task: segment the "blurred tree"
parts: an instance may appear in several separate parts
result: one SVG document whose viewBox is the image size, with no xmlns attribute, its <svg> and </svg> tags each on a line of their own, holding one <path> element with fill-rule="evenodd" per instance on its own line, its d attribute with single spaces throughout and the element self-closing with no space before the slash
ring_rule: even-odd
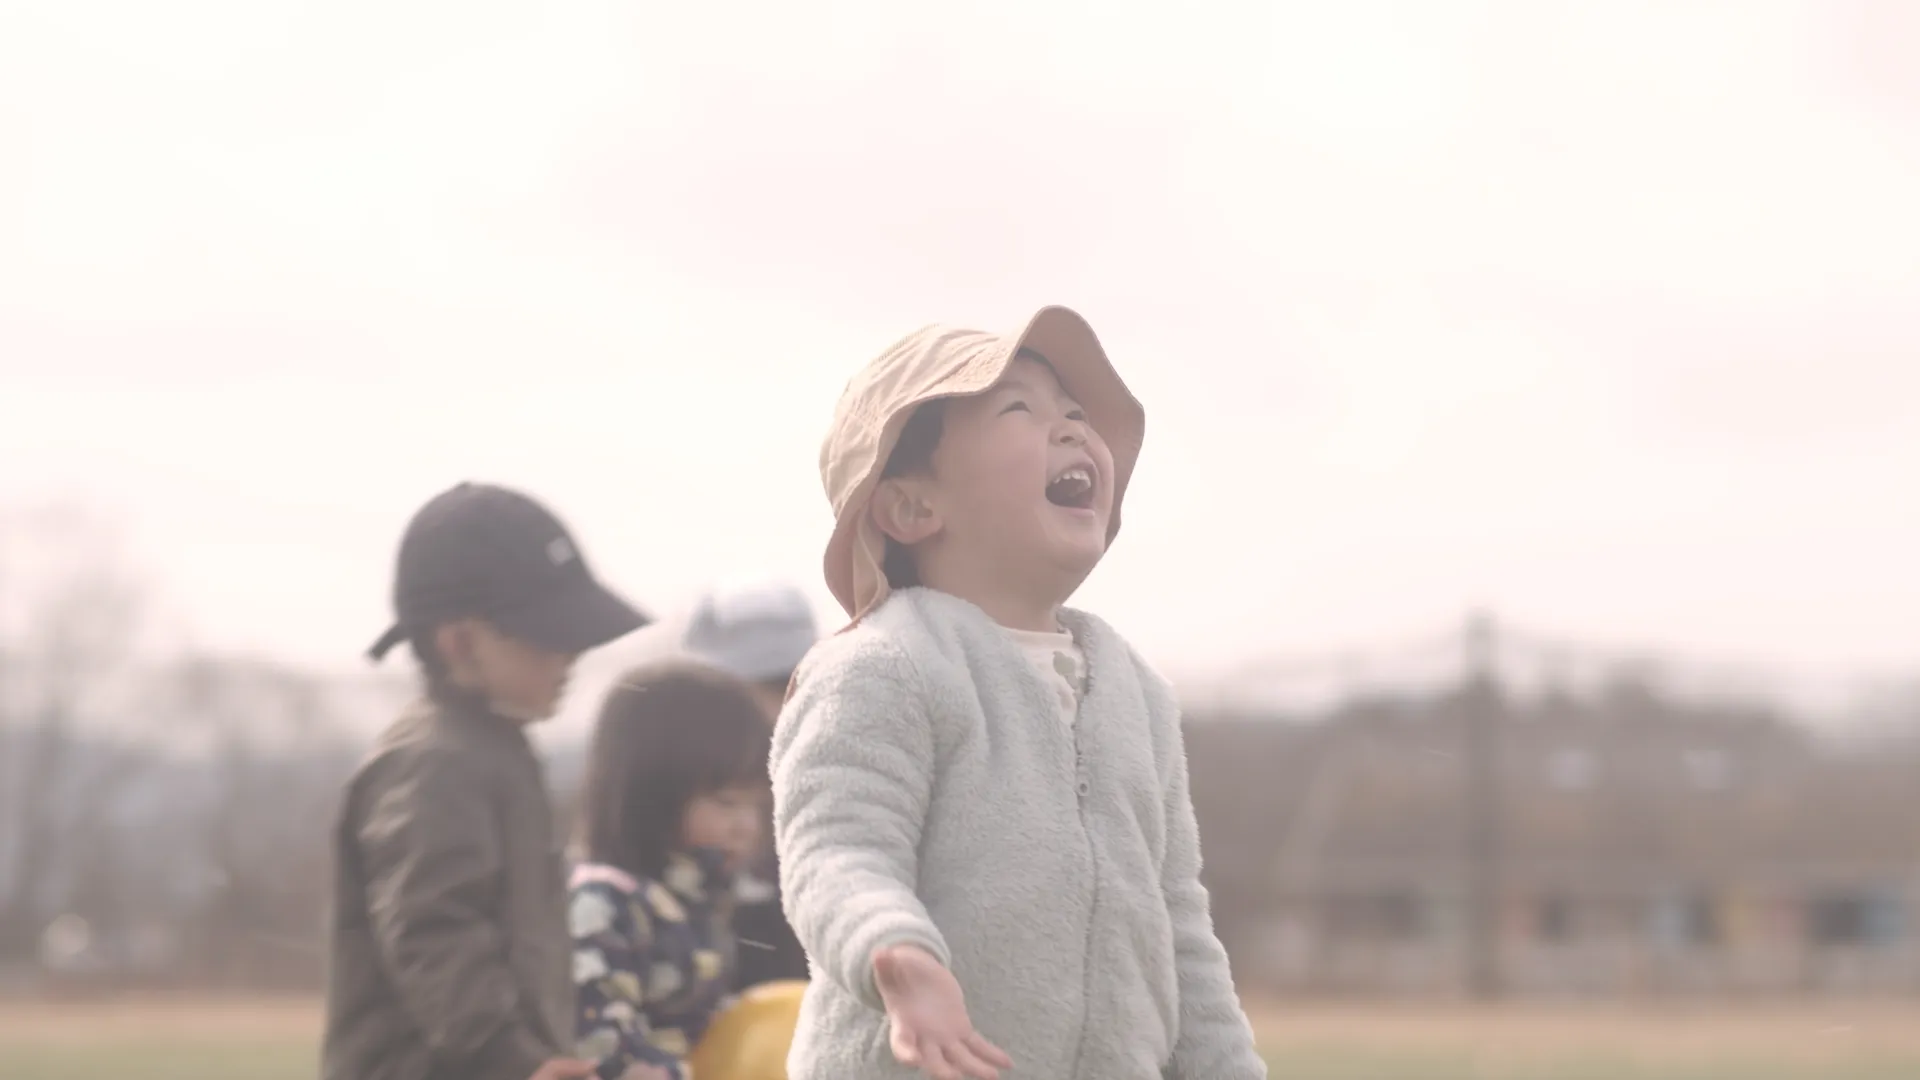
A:
<svg viewBox="0 0 1920 1080">
<path fill-rule="evenodd" d="M 186 727 L 208 737 L 205 783 L 193 812 L 194 854 L 204 868 L 207 890 L 193 928 L 192 952 L 203 966 L 197 975 L 215 983 L 256 988 L 311 986 L 319 977 L 318 935 L 328 893 L 328 830 L 341 782 L 353 764 L 353 750 L 341 736 L 323 678 L 270 663 L 201 656 L 179 663 L 169 681 L 169 704 Z"/>
<path fill-rule="evenodd" d="M 66 512 L 41 512 L 0 518 L 0 964 L 26 962 L 36 954 L 43 928 L 68 907 L 83 881 L 82 862 L 100 849 L 113 820 L 114 798 L 150 759 L 131 732 L 120 731 L 117 738 L 94 738 L 88 730 L 129 686 L 133 645 L 141 614 L 142 592 L 119 555 L 115 534 L 92 519 Z"/>
</svg>

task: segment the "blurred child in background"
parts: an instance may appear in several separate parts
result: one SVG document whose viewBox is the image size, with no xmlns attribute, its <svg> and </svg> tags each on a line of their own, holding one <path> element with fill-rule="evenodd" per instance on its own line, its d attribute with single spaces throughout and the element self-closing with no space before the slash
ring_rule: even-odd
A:
<svg viewBox="0 0 1920 1080">
<path fill-rule="evenodd" d="M 769 728 L 777 715 L 794 670 L 820 637 L 813 610 L 805 593 L 790 584 L 772 583 L 718 588 L 702 598 L 684 632 L 682 647 L 690 655 L 747 683 L 763 707 Z M 807 979 L 807 957 L 782 910 L 770 820 L 767 824 L 769 840 L 759 858 L 739 876 L 734 926 L 741 946 L 735 985 L 740 991 L 765 982 Z"/>
<path fill-rule="evenodd" d="M 746 684 L 710 666 L 663 660 L 628 672 L 607 695 L 596 724 L 582 798 L 579 837 L 582 861 L 573 871 L 568 915 L 573 944 L 572 972 L 577 994 L 577 1054 L 597 1062 L 603 1080 L 688 1080 L 685 1059 L 732 995 L 738 950 L 732 927 L 735 879 L 766 845 L 769 732 L 762 707 Z"/>
<path fill-rule="evenodd" d="M 565 933 L 566 895 L 543 768 L 525 731 L 557 710 L 576 658 L 647 624 L 648 618 L 592 575 L 568 531 L 551 511 L 524 493 L 486 484 L 462 483 L 434 497 L 416 513 L 401 540 L 392 587 L 395 622 L 369 652 L 375 660 L 408 643 L 421 668 L 425 693 L 383 735 L 349 782 L 335 828 L 334 890 L 327 929 L 327 997 L 321 1071 L 324 1080 L 385 1080 L 455 1076 L 472 1080 L 573 1080 L 590 1074 L 594 1063 L 564 1057 L 571 1040 L 572 1001 Z"/>
</svg>

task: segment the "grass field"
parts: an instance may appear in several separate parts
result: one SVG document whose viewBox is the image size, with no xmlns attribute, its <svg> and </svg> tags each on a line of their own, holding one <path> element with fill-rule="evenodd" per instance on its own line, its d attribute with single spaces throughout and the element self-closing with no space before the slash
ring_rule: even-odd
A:
<svg viewBox="0 0 1920 1080">
<path fill-rule="evenodd" d="M 1680 1006 L 1468 1009 L 1397 1007 L 1272 1006 L 1253 1009 L 1276 1080 L 1295 1077 L 1317 1080 L 1913 1080 L 1920 1075 L 1920 1003 L 1772 1006 L 1743 1009 Z M 75 1004 L 0 1003 L 0 1077 L 10 1080 L 307 1080 L 314 1077 L 317 1013 L 310 1003 L 143 1002 Z"/>
</svg>

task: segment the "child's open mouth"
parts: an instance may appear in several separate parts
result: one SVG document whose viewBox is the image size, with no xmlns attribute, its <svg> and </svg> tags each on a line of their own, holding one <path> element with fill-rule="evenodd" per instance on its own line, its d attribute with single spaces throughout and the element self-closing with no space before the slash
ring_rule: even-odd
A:
<svg viewBox="0 0 1920 1080">
<path fill-rule="evenodd" d="M 1094 477 L 1091 469 L 1083 465 L 1077 465 L 1068 468 L 1052 480 L 1046 488 L 1046 497 L 1053 505 L 1072 509 L 1087 510 L 1092 508 L 1095 490 Z"/>
</svg>

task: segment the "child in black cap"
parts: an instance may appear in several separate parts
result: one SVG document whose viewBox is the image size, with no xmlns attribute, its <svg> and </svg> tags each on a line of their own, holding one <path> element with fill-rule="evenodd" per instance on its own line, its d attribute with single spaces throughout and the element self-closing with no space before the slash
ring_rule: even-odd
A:
<svg viewBox="0 0 1920 1080">
<path fill-rule="evenodd" d="M 336 834 L 335 892 L 329 931 L 327 1011 L 323 1048 L 323 1080 L 567 1080 L 590 1075 L 596 1063 L 569 1058 L 574 1026 L 565 883 L 544 773 L 523 728 L 555 713 L 576 657 L 647 624 L 648 618 L 593 578 L 569 534 L 552 513 L 525 495 L 490 485 L 462 484 L 436 497 L 417 513 L 401 541 L 393 589 L 396 624 L 370 650 L 376 661 L 400 642 L 409 642 L 423 672 L 427 693 L 384 733 L 347 788 Z"/>
</svg>

